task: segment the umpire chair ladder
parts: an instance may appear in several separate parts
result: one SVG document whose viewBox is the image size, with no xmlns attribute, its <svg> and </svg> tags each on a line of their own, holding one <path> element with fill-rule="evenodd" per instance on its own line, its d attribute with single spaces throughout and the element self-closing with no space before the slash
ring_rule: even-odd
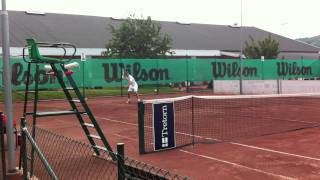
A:
<svg viewBox="0 0 320 180">
<path fill-rule="evenodd" d="M 64 66 L 71 60 L 65 59 L 67 51 L 66 48 L 72 48 L 74 52 L 70 57 L 74 57 L 77 48 L 73 45 L 68 43 L 47 43 L 37 42 L 33 39 L 26 39 L 27 44 L 23 51 L 23 59 L 28 64 L 27 69 L 27 80 L 25 89 L 25 93 L 23 113 L 23 117 L 32 116 L 32 137 L 35 138 L 35 129 L 37 118 L 51 116 L 71 115 L 75 115 L 79 121 L 82 128 L 96 155 L 99 156 L 100 154 L 99 150 L 113 152 L 112 149 L 88 105 L 72 77 L 72 72 Z M 39 76 L 40 64 L 50 65 L 52 74 L 56 77 L 71 107 L 71 110 L 61 111 L 38 112 L 39 90 Z M 41 56 L 38 47 L 55 48 L 61 48 L 64 52 L 63 58 L 54 58 Z M 34 90 L 30 90 L 31 66 L 35 64 Z M 33 95 L 33 110 L 28 112 L 28 96 L 32 93 Z M 32 149 L 31 152 L 31 164 L 33 164 L 34 154 Z M 70 86 L 67 86 L 64 80 L 64 76 L 66 77 L 67 81 Z M 74 92 L 76 98 L 73 98 L 70 91 Z M 28 58 L 25 54 L 25 49 L 28 49 Z M 114 160 L 116 158 L 113 153 L 110 153 Z M 98 144 L 97 141 L 103 142 Z"/>
</svg>

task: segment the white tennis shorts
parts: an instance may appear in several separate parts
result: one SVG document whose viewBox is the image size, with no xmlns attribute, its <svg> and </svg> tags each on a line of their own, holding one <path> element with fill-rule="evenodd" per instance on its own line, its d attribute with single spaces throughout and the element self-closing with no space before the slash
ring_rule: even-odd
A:
<svg viewBox="0 0 320 180">
<path fill-rule="evenodd" d="M 138 85 L 136 84 L 134 85 L 129 85 L 128 90 L 128 92 L 137 92 L 138 90 Z"/>
</svg>

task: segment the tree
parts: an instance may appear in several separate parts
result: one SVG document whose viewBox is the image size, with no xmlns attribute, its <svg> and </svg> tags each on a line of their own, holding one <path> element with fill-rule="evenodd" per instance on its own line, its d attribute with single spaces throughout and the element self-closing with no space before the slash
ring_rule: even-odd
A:
<svg viewBox="0 0 320 180">
<path fill-rule="evenodd" d="M 260 59 L 262 55 L 266 59 L 276 59 L 279 53 L 279 42 L 271 38 L 271 34 L 269 34 L 269 36 L 263 40 L 256 43 L 252 36 L 249 36 L 251 43 L 249 44 L 246 40 L 245 45 L 244 53 L 246 57 L 254 59 Z"/>
<path fill-rule="evenodd" d="M 146 19 L 141 19 L 136 18 L 132 15 L 121 23 L 119 28 L 115 28 L 114 26 L 110 25 L 110 29 L 112 34 L 112 38 L 106 45 L 106 51 L 102 52 L 103 55 L 113 58 L 157 58 L 165 56 L 167 53 L 171 54 L 170 50 L 171 48 L 170 46 L 172 41 L 171 37 L 165 33 L 161 33 L 161 25 L 151 20 L 150 16 Z"/>
</svg>

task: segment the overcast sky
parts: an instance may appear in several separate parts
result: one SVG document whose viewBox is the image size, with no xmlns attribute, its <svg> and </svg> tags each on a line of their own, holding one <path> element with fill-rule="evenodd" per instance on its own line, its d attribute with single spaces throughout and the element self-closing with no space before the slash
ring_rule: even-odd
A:
<svg viewBox="0 0 320 180">
<path fill-rule="evenodd" d="M 126 17 L 132 14 L 141 15 L 144 17 L 151 16 L 151 19 L 165 21 L 175 21 L 193 23 L 218 24 L 223 25 L 228 25 L 236 23 L 241 24 L 241 0 L 156 0 L 115 0 L 111 1 L 107 0 L 92 0 L 88 1 L 84 0 L 29 0 L 25 1 L 21 0 L 7 0 L 7 10 L 13 10 L 28 11 L 26 10 L 71 14 L 88 15 L 108 17 Z M 310 37 L 320 35 L 320 0 L 242 0 L 242 26 L 252 26 L 291 38 Z"/>
</svg>

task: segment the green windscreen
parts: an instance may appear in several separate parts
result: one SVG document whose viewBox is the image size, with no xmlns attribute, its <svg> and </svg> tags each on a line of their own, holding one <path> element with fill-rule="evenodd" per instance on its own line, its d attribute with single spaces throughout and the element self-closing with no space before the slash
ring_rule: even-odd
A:
<svg viewBox="0 0 320 180">
<path fill-rule="evenodd" d="M 88 59 L 84 63 L 79 60 L 72 60 L 79 63 L 80 66 L 72 69 L 74 72 L 73 77 L 80 87 L 84 86 L 88 88 L 101 87 L 118 87 L 122 85 L 126 85 L 126 81 L 121 82 L 121 68 L 129 70 L 136 80 L 139 85 L 164 85 L 185 82 L 196 82 L 216 80 L 238 80 L 241 75 L 243 80 L 260 80 L 283 79 L 306 78 L 318 78 L 320 75 L 320 60 L 267 60 L 263 61 L 259 60 L 247 59 L 241 61 L 238 59 Z M 24 90 L 27 73 L 27 65 L 22 59 L 12 58 L 10 61 L 12 84 L 13 90 Z M 54 76 L 48 75 L 45 70 L 44 65 L 40 65 L 40 88 L 52 89 L 50 88 L 60 88 Z M 2 61 L 0 61 L 0 67 L 2 67 Z"/>
</svg>

